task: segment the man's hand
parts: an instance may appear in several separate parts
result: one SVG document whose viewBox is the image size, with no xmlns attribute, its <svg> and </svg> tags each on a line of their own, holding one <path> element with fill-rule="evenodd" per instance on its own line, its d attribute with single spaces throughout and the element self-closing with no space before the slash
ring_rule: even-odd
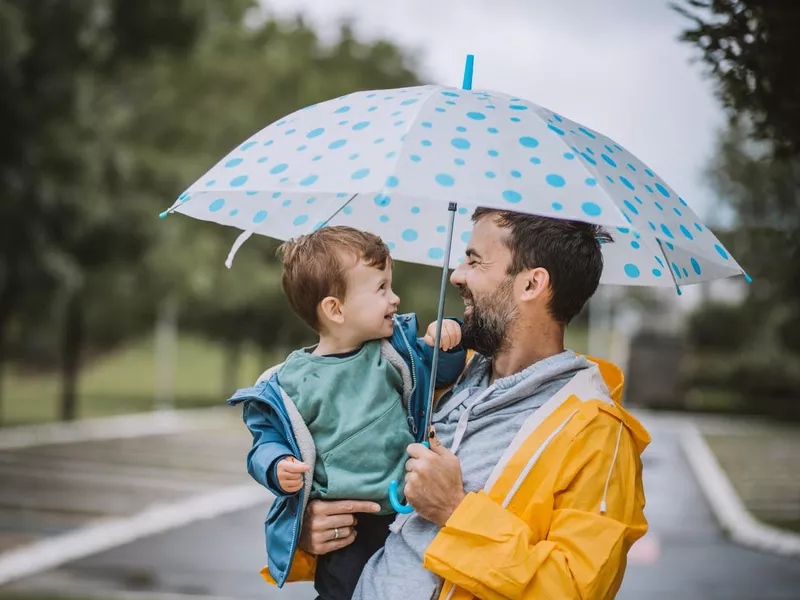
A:
<svg viewBox="0 0 800 600">
<path fill-rule="evenodd" d="M 461 343 L 461 328 L 457 321 L 450 319 L 444 319 L 442 323 L 442 327 L 440 343 L 440 348 L 444 351 L 448 351 Z M 433 347 L 435 343 L 435 339 L 437 322 L 435 321 L 429 325 L 423 340 L 427 345 Z"/>
<path fill-rule="evenodd" d="M 357 520 L 354 513 L 364 513 L 379 512 L 380 505 L 366 501 L 350 501 L 346 500 L 334 501 L 312 500 L 307 506 L 299 543 L 300 548 L 311 554 L 318 555 L 326 554 L 350 545 L 355 539 L 356 535 L 355 527 Z"/>
<path fill-rule="evenodd" d="M 411 444 L 408 448 L 408 453 L 411 457 L 406 464 L 405 486 L 404 491 L 406 498 L 420 516 L 443 527 L 465 496 L 459 459 L 448 449 L 442 445 L 432 432 L 429 442 L 431 446 L 430 450 L 421 444 Z"/>
<path fill-rule="evenodd" d="M 300 461 L 293 457 L 286 457 L 278 462 L 277 469 L 277 474 L 278 482 L 283 491 L 289 493 L 295 493 L 303 487 L 303 473 L 310 471 L 310 466 Z"/>
</svg>

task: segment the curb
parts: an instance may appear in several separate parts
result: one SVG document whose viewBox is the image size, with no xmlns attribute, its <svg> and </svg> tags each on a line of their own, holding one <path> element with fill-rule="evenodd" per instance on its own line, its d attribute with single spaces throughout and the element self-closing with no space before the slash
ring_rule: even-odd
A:
<svg viewBox="0 0 800 600">
<path fill-rule="evenodd" d="M 177 433 L 195 430 L 211 425 L 215 422 L 215 418 L 231 412 L 224 407 L 156 411 L 95 418 L 70 422 L 57 422 L 0 429 L 0 451 L 21 449 L 39 446 L 114 439 L 132 438 Z"/>
<path fill-rule="evenodd" d="M 755 519 L 747 510 L 696 425 L 684 422 L 680 435 L 680 446 L 699 485 L 713 513 L 723 529 L 733 541 L 741 545 L 762 551 L 789 557 L 800 558 L 800 534 L 780 529 L 763 523 Z"/>
</svg>

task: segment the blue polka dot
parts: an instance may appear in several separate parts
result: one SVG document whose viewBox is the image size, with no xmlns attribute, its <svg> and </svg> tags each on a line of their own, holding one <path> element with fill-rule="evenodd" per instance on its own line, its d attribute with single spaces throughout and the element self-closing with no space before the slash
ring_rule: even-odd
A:
<svg viewBox="0 0 800 600">
<path fill-rule="evenodd" d="M 532 164 L 537 165 L 541 164 L 541 159 L 537 157 L 531 157 L 529 160 Z"/>
<path fill-rule="evenodd" d="M 725 260 L 729 260 L 729 256 L 727 252 L 726 252 L 724 248 L 717 244 L 715 244 L 715 248 L 719 255 Z"/>
<path fill-rule="evenodd" d="M 617 227 L 617 231 L 618 231 L 621 233 L 626 234 L 630 233 L 630 229 L 622 227 Z"/>
<path fill-rule="evenodd" d="M 516 170 L 512 170 L 510 173 L 512 177 L 517 178 L 521 178 L 521 176 L 522 176 L 520 172 Z"/>
<path fill-rule="evenodd" d="M 204 184 L 208 187 L 213 186 L 216 182 L 216 180 L 212 179 L 213 180 L 209 180 Z"/>
<path fill-rule="evenodd" d="M 586 148 L 586 152 L 590 155 L 594 156 L 595 153 L 594 152 L 591 148 L 587 146 Z"/>
<path fill-rule="evenodd" d="M 298 185 L 305 186 L 309 186 L 316 182 L 318 180 L 318 176 L 316 175 L 310 175 L 300 181 Z"/>
<path fill-rule="evenodd" d="M 462 207 L 458 209 L 458 214 L 462 215 L 466 215 L 468 212 L 468 210 L 466 208 Z"/>
<path fill-rule="evenodd" d="M 462 133 L 467 131 L 467 128 L 463 126 L 459 126 L 455 128 L 458 132 L 462 132 Z"/>
<path fill-rule="evenodd" d="M 640 247 L 640 243 L 634 240 L 635 241 L 631 241 L 631 247 L 635 249 L 639 249 Z"/>
<path fill-rule="evenodd" d="M 394 126 L 399 126 L 405 123 L 404 122 L 403 120 L 402 120 L 400 120 L 396 122 L 395 121 Z"/>
<path fill-rule="evenodd" d="M 307 205 L 308 204 L 312 204 L 315 203 L 316 199 L 315 197 L 311 197 L 306 200 Z"/>
<path fill-rule="evenodd" d="M 398 154 L 394 151 L 388 153 L 384 156 L 388 159 L 392 158 Z"/>
<path fill-rule="evenodd" d="M 585 135 L 593 139 L 596 139 L 596 136 L 590 131 L 583 127 L 579 127 L 579 131 L 580 131 Z"/>
<path fill-rule="evenodd" d="M 663 207 L 659 202 L 654 202 L 655 205 L 658 210 L 663 212 L 664 208 Z"/>
<path fill-rule="evenodd" d="M 271 174 L 279 174 L 287 170 L 289 165 L 285 163 L 281 163 L 272 168 L 270 171 Z"/>
<path fill-rule="evenodd" d="M 317 137 L 323 134 L 325 130 L 324 128 L 317 128 L 307 133 L 306 137 L 310 139 L 313 138 Z"/>
<path fill-rule="evenodd" d="M 438 174 L 435 176 L 435 180 L 439 185 L 447 187 L 453 186 L 455 182 L 454 178 L 448 174 Z"/>
<path fill-rule="evenodd" d="M 614 183 L 614 179 L 610 176 L 607 175 L 606 178 L 607 181 L 612 184 Z"/>
<path fill-rule="evenodd" d="M 292 201 L 287 199 L 288 200 L 283 201 L 282 205 L 283 207 L 287 207 L 291 205 L 292 203 Z"/>
<path fill-rule="evenodd" d="M 486 118 L 484 114 L 480 112 L 468 112 L 466 116 L 471 119 L 474 120 L 483 120 Z"/>
<path fill-rule="evenodd" d="M 412 229 L 406 229 L 401 236 L 404 241 L 411 242 L 418 240 L 418 234 L 416 230 Z"/>
<path fill-rule="evenodd" d="M 597 165 L 597 163 L 592 157 L 587 154 L 582 152 L 581 155 L 586 161 L 593 165 Z"/>
<path fill-rule="evenodd" d="M 232 168 L 237 166 L 243 162 L 243 159 L 239 158 L 235 158 L 230 160 L 225 163 L 225 168 Z"/>
<path fill-rule="evenodd" d="M 588 186 L 593 187 L 597 185 L 597 183 L 596 179 L 592 178 L 588 178 L 585 180 L 585 184 Z"/>
<path fill-rule="evenodd" d="M 257 144 L 258 143 L 254 141 L 250 141 L 245 143 L 240 146 L 240 151 L 245 151 Z"/>
<path fill-rule="evenodd" d="M 521 119 L 518 117 L 512 117 L 509 119 L 513 122 L 521 122 Z"/>
<path fill-rule="evenodd" d="M 518 203 L 522 200 L 522 196 L 518 192 L 511 190 L 505 190 L 502 195 L 505 200 L 511 203 Z"/>
<path fill-rule="evenodd" d="M 684 268 L 682 269 L 683 275 L 684 277 L 688 277 L 688 272 L 686 268 Z"/>
<path fill-rule="evenodd" d="M 460 238 L 464 243 L 468 243 L 471 237 L 471 232 L 467 231 L 466 231 L 461 234 Z"/>
<path fill-rule="evenodd" d="M 389 216 L 384 214 L 379 217 L 379 220 L 383 223 L 385 223 L 389 221 L 390 220 Z"/>
<path fill-rule="evenodd" d="M 209 206 L 209 211 L 212 212 L 216 212 L 220 210 L 221 210 L 225 203 L 224 199 L 219 198 L 213 201 Z"/>
<path fill-rule="evenodd" d="M 384 207 L 390 204 L 391 200 L 390 196 L 382 194 L 377 194 L 374 199 L 374 203 L 379 206 Z"/>
<path fill-rule="evenodd" d="M 669 198 L 670 194 L 668 190 L 662 185 L 660 183 L 656 183 L 655 186 L 656 188 L 664 197 Z"/>
<path fill-rule="evenodd" d="M 529 136 L 519 138 L 519 143 L 523 146 L 527 148 L 536 148 L 539 144 L 538 140 L 534 138 Z"/>
<path fill-rule="evenodd" d="M 603 212 L 600 206 L 592 202 L 586 202 L 582 204 L 582 211 L 587 215 L 591 217 L 596 217 L 598 216 Z"/>
<path fill-rule="evenodd" d="M 699 232 L 702 232 L 702 226 L 698 223 L 694 223 L 694 225 L 695 229 Z"/>
<path fill-rule="evenodd" d="M 557 187 L 563 187 L 566 183 L 565 179 L 561 176 L 557 174 L 550 174 L 546 176 L 546 181 L 550 186 Z"/>
<path fill-rule="evenodd" d="M 496 175 L 495 173 L 491 171 L 487 171 L 486 173 L 485 171 L 485 177 L 489 179 L 493 179 L 497 176 Z"/>
<path fill-rule="evenodd" d="M 232 217 L 234 217 L 238 215 L 239 214 L 239 210 L 238 209 L 234 209 L 230 211 L 229 215 Z"/>
<path fill-rule="evenodd" d="M 261 211 L 257 212 L 252 219 L 253 223 L 260 223 L 264 221 L 267 217 L 268 214 L 267 211 Z"/>
<path fill-rule="evenodd" d="M 435 109 L 437 113 L 438 112 L 442 113 L 446 112 L 446 109 L 439 107 L 438 107 Z"/>
<path fill-rule="evenodd" d="M 661 277 L 662 275 L 662 271 L 659 269 L 655 268 L 652 270 L 652 274 L 656 277 Z"/>
<path fill-rule="evenodd" d="M 417 155 L 410 155 L 410 159 L 415 162 L 420 162 L 422 158 Z"/>
<path fill-rule="evenodd" d="M 239 187 L 243 185 L 248 181 L 248 177 L 244 175 L 240 175 L 231 180 L 229 184 L 232 187 Z"/>
<path fill-rule="evenodd" d="M 673 212 L 678 216 L 682 216 L 682 215 L 681 211 L 677 208 L 673 208 Z"/>
<path fill-rule="evenodd" d="M 340 114 L 348 112 L 350 109 L 350 107 L 348 106 L 343 106 L 334 111 L 335 113 Z"/>
<path fill-rule="evenodd" d="M 421 125 L 426 128 L 432 128 L 432 124 L 433 123 L 425 121 L 427 122 L 422 122 Z"/>
<path fill-rule="evenodd" d="M 601 157 L 605 162 L 611 166 L 616 168 L 617 167 L 617 163 L 607 155 L 605 153 L 601 153 Z"/>
<path fill-rule="evenodd" d="M 622 183 L 628 188 L 631 190 L 635 189 L 634 185 L 626 178 L 624 176 L 620 176 L 619 178 Z"/>
<path fill-rule="evenodd" d="M 461 96 L 457 93 L 446 91 L 442 91 L 441 94 L 448 97 L 459 97 Z"/>
<path fill-rule="evenodd" d="M 565 134 L 564 130 L 561 129 L 551 124 L 547 126 L 549 127 L 548 128 L 561 136 L 564 136 Z"/>
<path fill-rule="evenodd" d="M 389 188 L 393 188 L 397 186 L 399 182 L 398 178 L 395 176 L 390 176 L 386 178 L 385 186 Z"/>
<path fill-rule="evenodd" d="M 334 150 L 342 147 L 346 145 L 347 144 L 347 140 L 343 139 L 339 139 L 329 144 L 328 148 Z"/>
<path fill-rule="evenodd" d="M 362 130 L 369 126 L 370 125 L 370 121 L 363 121 L 356 124 L 351 128 L 356 131 Z"/>
<path fill-rule="evenodd" d="M 262 164 L 268 161 L 268 157 L 262 157 L 257 160 L 257 163 Z"/>
<path fill-rule="evenodd" d="M 307 223 L 308 219 L 309 219 L 308 215 L 299 215 L 294 219 L 293 223 L 295 226 L 299 226 L 304 224 Z"/>
<path fill-rule="evenodd" d="M 517 111 L 527 110 L 528 108 L 527 106 L 523 105 L 515 104 L 511 104 L 513 105 L 509 105 L 509 109 L 512 110 L 519 110 Z"/>
<path fill-rule="evenodd" d="M 276 192 L 272 194 L 272 198 L 277 198 L 281 196 L 281 192 Z"/>
<path fill-rule="evenodd" d="M 642 205 L 643 203 L 643 202 L 638 196 L 634 196 L 634 198 L 639 205 Z"/>
<path fill-rule="evenodd" d="M 663 267 L 665 266 L 664 263 L 660 257 L 656 257 L 655 256 L 656 260 L 661 267 Z"/>
<path fill-rule="evenodd" d="M 573 160 L 575 159 L 575 155 L 574 154 L 569 152 L 565 152 L 564 154 L 563 152 L 563 157 L 568 160 Z"/>
<path fill-rule="evenodd" d="M 629 263 L 625 265 L 624 270 L 626 275 L 634 280 L 640 276 L 640 271 L 638 267 L 633 264 Z"/>
<path fill-rule="evenodd" d="M 382 138 L 378 138 L 372 143 L 376 144 L 379 144 L 385 141 L 384 138 L 380 137 Z"/>
<path fill-rule="evenodd" d="M 664 234 L 666 236 L 670 238 L 670 239 L 674 239 L 674 237 L 672 233 L 665 223 L 661 225 L 661 230 Z"/>
<path fill-rule="evenodd" d="M 680 203 L 684 206 L 688 207 L 688 205 L 685 200 L 681 197 L 678 198 L 678 199 Z"/>
<path fill-rule="evenodd" d="M 630 201 L 626 200 L 625 199 L 624 203 L 627 208 L 636 215 L 638 215 L 638 210 L 635 205 L 633 205 Z"/>
<path fill-rule="evenodd" d="M 498 129 L 493 127 L 489 127 L 491 128 L 488 128 L 488 132 L 492 134 L 496 134 L 498 133 Z"/>
<path fill-rule="evenodd" d="M 449 105 L 456 105 L 456 102 L 452 101 L 446 101 L 445 103 Z"/>
<path fill-rule="evenodd" d="M 410 99 L 400 102 L 401 106 L 406 106 L 411 105 L 417 102 L 417 99 Z"/>
<path fill-rule="evenodd" d="M 493 149 L 488 151 L 488 155 L 493 157 L 497 157 L 499 154 L 499 152 Z"/>
<path fill-rule="evenodd" d="M 645 171 L 651 178 L 654 177 L 654 173 L 650 170 L 649 169 L 645 169 Z"/>
<path fill-rule="evenodd" d="M 348 215 L 352 214 L 353 210 L 354 209 L 350 206 L 346 206 L 342 209 L 342 213 L 345 215 Z"/>
<path fill-rule="evenodd" d="M 665 242 L 665 244 L 670 251 L 674 251 L 675 248 L 673 244 L 669 242 Z"/>
<path fill-rule="evenodd" d="M 371 106 L 368 110 L 368 112 L 373 112 L 379 108 L 376 106 Z"/>
<path fill-rule="evenodd" d="M 555 211 L 559 211 L 563 210 L 563 206 L 562 204 L 557 202 L 553 202 L 551 205 L 551 206 Z"/>
<path fill-rule="evenodd" d="M 432 142 L 429 140 L 422 140 L 421 142 L 422 146 L 427 147 L 428 147 L 432 146 Z"/>
<path fill-rule="evenodd" d="M 358 153 L 354 153 L 349 156 L 349 160 L 354 160 L 358 158 L 359 156 L 359 154 Z"/>
<path fill-rule="evenodd" d="M 360 169 L 356 171 L 351 175 L 351 179 L 358 180 L 362 179 L 368 176 L 370 172 L 370 169 L 364 168 L 365 169 Z"/>
<path fill-rule="evenodd" d="M 654 192 L 653 188 L 649 185 L 645 185 L 645 187 L 649 193 L 653 194 Z"/>
<path fill-rule="evenodd" d="M 693 269 L 697 275 L 701 275 L 702 271 L 700 266 L 698 262 L 695 258 L 691 258 L 691 260 L 690 261 Z"/>
<path fill-rule="evenodd" d="M 285 132 L 285 135 L 290 135 L 296 132 L 296 129 L 290 129 Z"/>
<path fill-rule="evenodd" d="M 444 249 L 436 247 L 428 249 L 428 256 L 430 259 L 437 260 L 442 259 L 444 255 Z"/>
<path fill-rule="evenodd" d="M 684 225 L 680 225 L 680 230 L 685 237 L 690 240 L 694 239 L 693 235 Z"/>
<path fill-rule="evenodd" d="M 471 145 L 469 141 L 463 138 L 455 138 L 451 140 L 451 144 L 456 148 L 461 150 L 465 150 L 470 149 Z"/>
</svg>

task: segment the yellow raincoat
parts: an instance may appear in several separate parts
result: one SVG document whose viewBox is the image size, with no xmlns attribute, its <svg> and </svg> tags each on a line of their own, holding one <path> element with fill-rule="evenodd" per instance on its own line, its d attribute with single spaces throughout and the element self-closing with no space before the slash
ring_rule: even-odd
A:
<svg viewBox="0 0 800 600">
<path fill-rule="evenodd" d="M 474 598 L 485 600 L 515 599 L 613 598 L 621 585 L 630 546 L 646 533 L 640 455 L 651 439 L 643 426 L 620 406 L 623 384 L 622 372 L 613 364 L 591 358 L 598 366 L 583 371 L 529 417 L 511 444 L 507 448 L 482 491 L 468 494 L 426 550 L 423 566 L 446 580 L 439 600 L 462 600 Z M 315 559 L 298 549 L 288 581 L 313 580 Z M 261 574 L 271 581 L 265 567 Z"/>
</svg>

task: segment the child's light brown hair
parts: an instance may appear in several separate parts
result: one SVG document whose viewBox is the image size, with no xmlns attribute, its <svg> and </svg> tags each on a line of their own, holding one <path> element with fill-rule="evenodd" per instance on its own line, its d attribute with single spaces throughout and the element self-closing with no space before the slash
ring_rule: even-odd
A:
<svg viewBox="0 0 800 600">
<path fill-rule="evenodd" d="M 279 247 L 278 254 L 283 261 L 282 287 L 292 309 L 301 319 L 316 331 L 321 330 L 316 309 L 325 297 L 331 296 L 344 300 L 347 291 L 346 286 L 345 271 L 349 265 L 348 256 L 361 261 L 368 266 L 384 269 L 392 263 L 389 249 L 379 236 L 346 226 L 330 226 L 321 228 L 314 232 L 286 242 Z"/>
</svg>

